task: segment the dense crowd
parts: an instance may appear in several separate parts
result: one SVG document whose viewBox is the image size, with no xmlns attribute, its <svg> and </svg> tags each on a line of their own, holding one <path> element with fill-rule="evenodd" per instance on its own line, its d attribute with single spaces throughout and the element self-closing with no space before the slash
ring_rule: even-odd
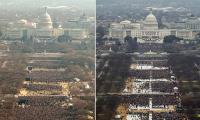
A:
<svg viewBox="0 0 200 120">
<path fill-rule="evenodd" d="M 35 119 L 40 120 L 54 120 L 58 119 L 61 120 L 65 120 L 67 119 L 68 111 L 65 109 L 60 107 L 52 106 L 28 106 L 30 107 L 20 108 L 16 108 L 15 111 L 16 116 L 15 114 L 15 116 L 16 120 L 37 120 Z"/>
<path fill-rule="evenodd" d="M 171 83 L 156 82 L 158 83 L 152 83 L 152 91 L 157 91 L 161 92 L 170 93 L 174 92 L 174 87 L 177 87 L 177 83 L 169 82 Z"/>
<path fill-rule="evenodd" d="M 134 77 L 138 78 L 139 79 L 150 79 L 150 75 L 152 76 L 152 79 L 166 78 L 170 78 L 170 75 L 169 70 L 152 70 L 150 74 L 150 72 L 150 70 L 133 70 L 135 71 L 131 71 L 131 75 Z"/>
<path fill-rule="evenodd" d="M 27 86 L 27 84 L 23 86 L 29 90 L 34 91 L 46 90 L 49 91 L 54 90 L 61 91 L 62 89 L 62 87 L 60 86 L 53 85 L 49 85 L 35 84 L 29 84 Z"/>
<path fill-rule="evenodd" d="M 22 96 L 18 98 L 18 104 L 20 105 L 22 104 L 34 106 L 47 106 L 60 105 L 58 104 L 62 105 L 61 104 L 69 99 L 67 96 L 26 96 L 22 97 Z"/>
<path fill-rule="evenodd" d="M 128 75 L 132 75 L 128 77 L 130 77 L 135 78 L 132 80 L 139 79 L 144 79 L 149 80 L 151 75 L 153 79 L 162 79 L 163 81 L 154 81 L 154 80 L 151 83 L 152 91 L 155 92 L 160 92 L 162 93 L 148 94 L 144 93 L 140 91 L 141 94 L 135 94 L 134 91 L 132 95 L 127 95 L 117 96 L 116 100 L 118 105 L 118 103 L 119 103 L 125 107 L 123 108 L 128 108 L 132 106 L 136 108 L 143 107 L 149 107 L 149 99 L 152 98 L 152 107 L 155 108 L 159 108 L 163 109 L 168 108 L 172 108 L 176 106 L 179 102 L 178 96 L 175 95 L 177 94 L 169 94 L 167 93 L 172 93 L 176 90 L 174 88 L 179 86 L 176 82 L 172 81 L 165 81 L 166 80 L 170 80 L 172 74 L 170 70 L 166 69 L 167 70 L 150 70 L 137 70 L 130 70 Z M 128 55 L 132 55 L 131 58 L 132 56 L 131 64 L 145 64 L 152 65 L 152 63 L 154 67 L 169 67 L 168 60 L 168 55 L 163 53 L 165 52 L 182 49 L 183 45 L 179 45 L 172 47 L 175 49 L 170 49 L 170 47 L 166 45 L 162 44 L 151 43 L 143 44 L 138 43 L 138 48 L 137 53 L 133 54 L 126 54 Z M 175 112 L 171 113 L 170 112 L 167 112 L 163 113 L 153 113 L 153 120 L 187 120 L 187 116 L 184 114 L 179 113 Z M 110 78 L 110 79 L 104 82 L 104 86 L 100 87 L 99 87 L 98 91 L 103 91 L 106 93 L 110 91 L 107 89 L 113 89 L 113 85 L 116 88 L 125 88 L 124 84 L 119 85 L 113 83 L 111 84 L 107 84 L 107 82 L 110 82 L 112 78 Z M 149 83 L 142 84 L 142 86 L 140 81 L 133 81 L 135 82 L 139 82 L 132 85 L 137 87 L 132 90 L 145 89 L 148 91 L 149 87 Z M 97 48 L 97 53 L 102 50 L 106 46 L 102 47 L 104 46 Z M 114 106 L 113 103 L 114 105 L 115 100 L 112 100 L 113 104 L 110 103 L 107 107 L 110 105 L 110 108 Z M 105 71 L 102 73 L 110 73 L 102 69 L 98 70 L 101 71 Z M 118 69 L 111 66 L 109 66 L 109 69 Z M 143 119 L 147 119 L 148 120 L 148 114 L 146 114 L 147 117 Z M 117 80 L 113 82 L 118 82 L 119 80 L 115 79 Z M 160 53 L 161 51 L 161 54 L 157 54 L 158 51 Z M 118 61 L 119 64 L 123 61 Z M 103 67 L 103 64 L 101 64 L 100 67 Z M 156 53 L 150 53 L 150 51 L 152 52 L 156 52 Z M 99 79 L 99 81 L 104 81 L 101 79 Z M 101 105 L 103 104 L 99 104 L 99 106 Z M 170 110 L 172 109 L 167 109 Z"/>
<path fill-rule="evenodd" d="M 167 64 L 167 60 L 160 60 L 156 61 L 138 61 L 134 63 L 140 64 L 144 64 L 153 65 L 155 67 L 167 67 L 168 65 Z"/>
<path fill-rule="evenodd" d="M 30 76 L 32 79 L 32 81 L 41 82 L 59 82 L 71 80 L 70 78 L 71 78 L 69 75 L 64 72 L 56 71 L 46 71 L 48 72 L 44 71 L 34 71 L 36 72 L 32 72 L 30 75 Z"/>
<path fill-rule="evenodd" d="M 177 100 L 175 95 L 130 95 L 132 96 L 128 96 L 120 98 L 120 103 L 129 104 L 135 105 L 138 106 L 148 106 L 149 104 L 149 98 L 152 98 L 153 107 L 162 106 L 169 105 L 173 105 L 177 104 Z"/>
<path fill-rule="evenodd" d="M 174 91 L 174 87 L 177 87 L 177 83 L 173 82 L 161 82 L 155 81 L 157 82 L 151 82 L 152 91 L 155 92 L 160 92 L 169 93 L 173 93 Z M 149 84 L 151 83 L 147 82 L 139 85 L 137 85 L 137 89 L 142 90 L 148 90 L 149 88 Z"/>
<path fill-rule="evenodd" d="M 159 120 L 163 119 L 170 120 L 189 120 L 186 114 L 173 112 L 168 112 L 170 113 L 153 113 L 153 120 Z"/>
<path fill-rule="evenodd" d="M 146 52 L 150 51 L 150 50 L 154 52 L 159 51 L 163 51 L 163 47 L 162 44 L 152 43 L 146 43 L 144 44 L 143 42 L 142 44 L 138 44 L 138 51 L 141 52 Z"/>
<path fill-rule="evenodd" d="M 97 46 L 96 49 L 96 53 L 97 55 L 101 55 L 102 53 L 109 52 L 110 46 L 106 45 L 100 45 L 102 46 Z"/>
<path fill-rule="evenodd" d="M 79 97 L 73 97 L 73 100 L 69 101 L 69 98 L 65 96 L 54 96 L 48 97 L 44 96 L 32 97 L 25 96 L 23 97 L 19 97 L 17 102 L 19 106 L 16 106 L 13 110 L 13 113 L 15 117 L 16 118 L 12 120 L 66 120 L 70 119 L 77 120 L 75 119 L 82 120 L 87 120 L 88 115 L 93 116 L 94 116 L 93 109 L 94 111 L 94 104 L 93 106 L 94 100 L 94 98 L 92 97 L 83 97 L 77 98 Z M 69 102 L 73 104 L 73 106 L 69 106 Z M 20 107 L 23 103 L 26 106 L 22 107 L 23 106 Z"/>
<path fill-rule="evenodd" d="M 111 45 L 100 45 L 96 47 L 96 53 L 97 55 L 101 55 L 103 53 L 112 52 L 110 51 L 115 52 L 130 52 L 126 49 L 128 49 L 127 45 L 125 44 L 116 45 L 118 44 L 113 44 Z"/>
</svg>

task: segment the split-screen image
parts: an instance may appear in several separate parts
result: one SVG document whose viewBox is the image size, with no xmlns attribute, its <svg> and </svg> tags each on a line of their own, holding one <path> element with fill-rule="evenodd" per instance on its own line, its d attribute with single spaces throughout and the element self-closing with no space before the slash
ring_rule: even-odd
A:
<svg viewBox="0 0 200 120">
<path fill-rule="evenodd" d="M 0 120 L 199 120 L 200 118 L 200 9 L 200 0 L 94 0 L 0 0 Z"/>
<path fill-rule="evenodd" d="M 78 0 L 61 0 L 57 1 L 53 0 L 0 0 L 1 11 L 0 14 L 0 36 L 0 52 L 1 50 L 0 59 L 0 120 L 93 120 L 95 117 L 95 40 L 95 1 L 87 0 L 80 1 Z"/>
</svg>

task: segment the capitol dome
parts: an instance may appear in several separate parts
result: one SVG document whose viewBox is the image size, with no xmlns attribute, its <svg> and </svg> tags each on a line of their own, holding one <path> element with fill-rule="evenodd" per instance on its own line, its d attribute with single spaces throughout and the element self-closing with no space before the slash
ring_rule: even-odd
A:
<svg viewBox="0 0 200 120">
<path fill-rule="evenodd" d="M 150 13 L 146 18 L 144 22 L 144 26 L 143 26 L 145 30 L 157 30 L 158 28 L 158 23 L 156 18 L 153 14 L 152 10 L 151 9 Z"/>
<path fill-rule="evenodd" d="M 53 28 L 51 17 L 48 13 L 47 11 L 47 7 L 45 7 L 45 13 L 39 17 L 39 21 L 37 26 L 38 28 L 49 29 Z"/>
<path fill-rule="evenodd" d="M 156 18 L 152 13 L 152 12 L 146 17 L 145 22 L 152 23 L 157 23 L 157 19 Z"/>
</svg>

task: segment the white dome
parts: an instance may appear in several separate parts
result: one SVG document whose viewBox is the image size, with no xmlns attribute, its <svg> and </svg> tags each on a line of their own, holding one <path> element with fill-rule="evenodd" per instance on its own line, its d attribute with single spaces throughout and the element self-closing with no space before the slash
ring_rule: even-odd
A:
<svg viewBox="0 0 200 120">
<path fill-rule="evenodd" d="M 51 16 L 48 14 L 47 9 L 46 7 L 45 9 L 45 13 L 39 17 L 39 22 L 37 27 L 41 28 L 45 28 L 49 29 L 53 28 L 52 23 Z"/>
<path fill-rule="evenodd" d="M 151 13 L 146 17 L 145 22 L 148 23 L 156 23 L 157 25 L 157 20 L 155 16 Z"/>
<path fill-rule="evenodd" d="M 40 21 L 51 22 L 51 18 L 49 14 L 47 13 L 46 13 L 41 16 L 40 17 Z"/>
<path fill-rule="evenodd" d="M 156 17 L 153 15 L 152 10 L 150 13 L 146 18 L 144 22 L 144 26 L 143 26 L 145 30 L 157 30 L 158 28 L 158 23 Z"/>
</svg>

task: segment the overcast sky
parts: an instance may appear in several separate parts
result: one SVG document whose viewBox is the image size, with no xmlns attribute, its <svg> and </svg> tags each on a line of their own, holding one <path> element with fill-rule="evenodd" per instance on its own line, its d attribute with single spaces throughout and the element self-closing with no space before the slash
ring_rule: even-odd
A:
<svg viewBox="0 0 200 120">
<path fill-rule="evenodd" d="M 87 9 L 93 10 L 95 9 L 96 1 L 94 0 L 0 0 L 0 7 L 6 9 L 4 8 L 13 9 L 22 9 L 38 7 L 47 6 L 53 7 L 62 6 L 72 6 L 76 7 L 80 9 L 85 9 L 89 10 Z"/>
</svg>

